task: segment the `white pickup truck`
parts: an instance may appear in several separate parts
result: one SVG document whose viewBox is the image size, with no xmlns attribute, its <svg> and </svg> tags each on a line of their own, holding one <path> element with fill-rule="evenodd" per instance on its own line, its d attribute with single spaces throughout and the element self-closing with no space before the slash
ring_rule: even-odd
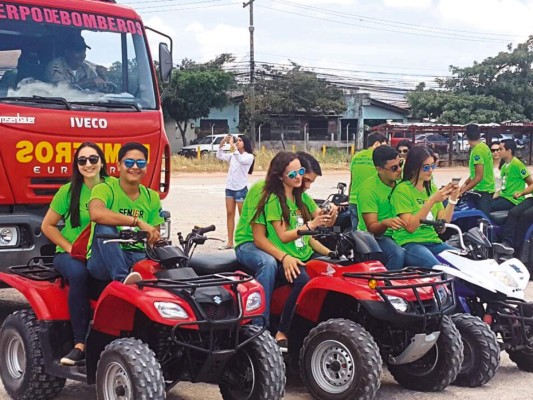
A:
<svg viewBox="0 0 533 400">
<path fill-rule="evenodd" d="M 216 153 L 222 140 L 228 135 L 226 134 L 218 134 L 214 135 L 209 135 L 202 138 L 196 143 L 188 146 L 184 146 L 177 154 L 188 157 L 197 157 L 198 146 L 200 148 L 200 152 L 202 156 L 206 156 L 210 153 Z M 230 147 L 229 144 L 226 143 L 223 148 L 224 151 L 229 151 Z M 242 136 L 242 134 L 233 134 L 234 137 Z"/>
</svg>

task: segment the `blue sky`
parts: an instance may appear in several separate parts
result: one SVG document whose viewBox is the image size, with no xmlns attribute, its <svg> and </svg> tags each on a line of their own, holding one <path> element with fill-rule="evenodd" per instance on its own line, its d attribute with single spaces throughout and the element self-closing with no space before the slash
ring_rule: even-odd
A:
<svg viewBox="0 0 533 400">
<path fill-rule="evenodd" d="M 466 66 L 505 50 L 508 43 L 519 43 L 532 34 L 533 0 L 291 0 L 254 0 L 255 60 L 272 63 L 287 64 L 290 60 L 325 73 L 337 75 L 346 78 L 407 88 L 422 80 L 430 82 L 437 76 L 447 75 L 449 65 Z M 185 57 L 199 61 L 206 61 L 223 52 L 233 53 L 243 69 L 249 56 L 248 9 L 243 9 L 241 0 L 119 0 L 119 2 L 136 8 L 143 18 L 145 24 L 165 32 L 174 38 L 174 58 L 177 63 Z"/>
</svg>

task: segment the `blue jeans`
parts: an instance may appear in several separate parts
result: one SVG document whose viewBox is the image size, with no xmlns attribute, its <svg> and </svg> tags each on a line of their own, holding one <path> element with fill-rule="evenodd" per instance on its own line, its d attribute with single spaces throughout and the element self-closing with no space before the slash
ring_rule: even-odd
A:
<svg viewBox="0 0 533 400">
<path fill-rule="evenodd" d="M 405 261 L 405 265 L 410 266 L 431 268 L 435 265 L 442 264 L 435 256 L 446 250 L 455 250 L 455 248 L 445 243 L 408 243 L 402 246 L 406 250 Z"/>
<path fill-rule="evenodd" d="M 88 261 L 87 268 L 90 275 L 96 279 L 104 281 L 112 280 L 123 281 L 130 272 L 132 266 L 137 262 L 146 258 L 145 252 L 129 251 L 122 250 L 120 243 L 110 243 L 104 244 L 105 239 L 95 238 L 99 234 L 118 234 L 117 227 L 98 224 L 96 224 L 93 233 L 93 238 L 91 248 L 91 256 Z"/>
<path fill-rule="evenodd" d="M 73 258 L 67 253 L 57 253 L 53 260 L 53 264 L 55 269 L 60 272 L 63 277 L 69 284 L 68 299 L 68 304 L 74 340 L 74 344 L 84 343 L 88 328 L 90 316 L 90 309 L 87 290 L 88 282 L 88 274 L 87 269 L 84 263 Z"/>
<path fill-rule="evenodd" d="M 516 206 L 516 205 L 507 199 L 500 196 L 495 199 L 492 200 L 491 205 L 490 212 L 499 211 L 509 210 Z"/>
<path fill-rule="evenodd" d="M 270 304 L 275 286 L 276 280 L 286 282 L 282 265 L 273 257 L 265 252 L 257 248 L 253 242 L 246 242 L 239 245 L 235 250 L 236 256 L 239 262 L 247 268 L 264 288 L 266 305 L 264 315 L 268 327 L 270 316 Z M 291 320 L 294 313 L 297 298 L 305 285 L 309 280 L 309 277 L 303 268 L 301 268 L 301 274 L 293 281 L 293 287 L 284 307 L 279 324 L 278 330 L 282 332 L 287 333 L 289 329 Z M 260 321 L 253 321 L 257 324 Z"/>
<path fill-rule="evenodd" d="M 236 203 L 237 202 L 243 203 L 248 192 L 248 188 L 244 187 L 243 189 L 237 190 L 225 189 L 225 197 L 230 199 L 234 199 Z"/>
<path fill-rule="evenodd" d="M 382 251 L 382 256 L 383 262 L 385 266 L 388 270 L 395 270 L 400 269 L 404 267 L 405 257 L 405 250 L 394 241 L 391 237 L 385 236 L 380 237 L 376 237 L 376 241 L 377 241 Z"/>
<path fill-rule="evenodd" d="M 359 221 L 358 217 L 357 206 L 356 204 L 351 204 L 350 202 L 349 206 L 350 222 L 351 220 L 352 229 L 353 231 L 357 230 L 358 222 Z"/>
</svg>

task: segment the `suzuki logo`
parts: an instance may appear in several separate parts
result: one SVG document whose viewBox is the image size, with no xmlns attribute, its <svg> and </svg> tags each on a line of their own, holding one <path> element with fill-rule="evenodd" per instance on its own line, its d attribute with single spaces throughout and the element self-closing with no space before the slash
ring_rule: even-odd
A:
<svg viewBox="0 0 533 400">
<path fill-rule="evenodd" d="M 220 296 L 214 296 L 213 299 L 214 303 L 216 303 L 218 305 L 222 303 L 222 300 Z"/>
</svg>

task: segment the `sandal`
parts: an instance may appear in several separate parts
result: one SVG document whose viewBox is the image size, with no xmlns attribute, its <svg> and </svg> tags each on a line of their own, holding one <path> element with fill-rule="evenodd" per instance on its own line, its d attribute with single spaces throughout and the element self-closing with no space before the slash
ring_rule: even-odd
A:
<svg viewBox="0 0 533 400">
<path fill-rule="evenodd" d="M 228 250 L 233 249 L 233 246 L 227 245 L 219 247 L 219 250 Z"/>
<path fill-rule="evenodd" d="M 280 349 L 282 353 L 284 353 L 288 352 L 288 340 L 286 339 L 279 339 L 281 340 L 276 340 L 276 342 Z"/>
</svg>

